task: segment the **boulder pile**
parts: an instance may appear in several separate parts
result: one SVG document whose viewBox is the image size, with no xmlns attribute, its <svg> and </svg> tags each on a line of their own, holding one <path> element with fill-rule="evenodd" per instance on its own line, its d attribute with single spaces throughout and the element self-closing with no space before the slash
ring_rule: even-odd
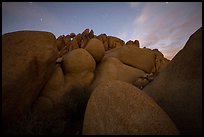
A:
<svg viewBox="0 0 204 137">
<path fill-rule="evenodd" d="M 95 35 L 93 30 L 85 29 L 82 33 L 76 34 L 72 32 L 66 35 L 62 35 L 57 38 L 50 32 L 36 31 L 20 31 L 8 33 L 2 36 L 2 116 L 3 134 L 77 134 L 110 134 L 114 135 L 123 134 L 147 135 L 192 134 L 201 134 L 202 128 L 202 88 L 201 84 L 202 80 L 202 58 L 202 28 L 192 35 L 184 47 L 171 61 L 165 58 L 163 54 L 157 49 L 142 48 L 138 40 L 130 40 L 126 43 L 119 38 L 105 34 Z"/>
</svg>

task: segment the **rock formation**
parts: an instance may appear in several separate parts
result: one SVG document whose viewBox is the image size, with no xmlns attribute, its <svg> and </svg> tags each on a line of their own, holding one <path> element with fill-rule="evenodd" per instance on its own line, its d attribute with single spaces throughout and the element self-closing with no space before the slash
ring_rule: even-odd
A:
<svg viewBox="0 0 204 137">
<path fill-rule="evenodd" d="M 120 48 L 116 48 L 112 50 L 109 50 L 106 54 L 104 58 L 104 59 L 108 57 L 114 57 L 118 59 L 123 63 L 128 65 L 142 70 L 148 73 L 151 73 L 153 68 L 154 68 L 155 62 L 155 57 L 153 51 L 150 49 L 146 49 L 148 48 L 142 49 L 138 47 L 134 46 L 127 45 L 129 46 L 121 46 Z"/>
<path fill-rule="evenodd" d="M 170 117 L 175 123 L 182 134 L 201 134 L 202 130 L 202 75 L 201 77 L 202 71 L 202 28 L 201 28 L 193 34 L 189 39 L 183 49 L 179 51 L 176 55 L 170 62 L 168 66 L 156 77 L 154 81 L 145 87 L 144 90 L 148 95 L 155 99 L 156 102 L 168 113 Z"/>
<path fill-rule="evenodd" d="M 103 57 L 104 57 L 105 53 L 105 49 L 103 43 L 99 40 L 95 38 L 92 38 L 87 44 L 85 49 L 92 55 L 97 63 L 100 62 Z"/>
<path fill-rule="evenodd" d="M 3 114 L 3 122 L 5 125 L 9 125 L 11 121 L 15 120 L 20 116 L 27 112 L 31 107 L 34 102 L 37 98 L 40 92 L 50 77 L 50 75 L 54 72 L 55 66 L 55 62 L 58 53 L 55 36 L 49 32 L 31 31 L 17 31 L 19 32 L 8 33 L 2 36 L 2 92 L 3 110 L 2 108 Z"/>
<path fill-rule="evenodd" d="M 2 76 L 3 126 L 3 134 L 77 134 L 82 134 L 82 127 L 84 130 L 84 134 L 183 134 L 197 134 L 201 133 L 202 110 L 201 99 L 201 76 L 202 72 L 201 59 L 201 30 L 191 37 L 186 46 L 171 61 L 165 58 L 163 54 L 157 49 L 142 48 L 138 40 L 131 40 L 125 43 L 123 40 L 113 36 L 109 36 L 104 33 L 99 35 L 95 35 L 93 30 L 86 29 L 81 33 L 76 34 L 72 32 L 66 35 L 62 35 L 57 38 L 50 32 L 34 31 L 21 31 L 4 34 L 2 37 Z M 86 110 L 85 121 L 84 116 Z"/>
<path fill-rule="evenodd" d="M 102 83 L 94 89 L 94 91 L 91 95 L 86 109 L 83 128 L 83 134 L 88 135 L 160 135 L 179 134 L 179 133 L 171 119 L 168 116 L 154 101 L 153 99 L 148 96 L 143 92 L 137 88 L 132 85 L 125 82 L 117 81 L 106 82 Z"/>
<path fill-rule="evenodd" d="M 75 33 L 70 33 L 70 37 L 73 38 L 76 36 Z"/>
<path fill-rule="evenodd" d="M 124 64 L 119 60 L 118 59 L 113 57 L 110 57 L 103 60 L 103 62 L 98 65 L 95 72 L 95 77 L 93 82 L 90 87 L 89 92 L 92 92 L 97 85 L 101 83 L 106 81 L 117 80 L 126 82 L 132 84 L 140 77 L 144 77 L 145 76 L 145 72 L 141 70 Z"/>
</svg>

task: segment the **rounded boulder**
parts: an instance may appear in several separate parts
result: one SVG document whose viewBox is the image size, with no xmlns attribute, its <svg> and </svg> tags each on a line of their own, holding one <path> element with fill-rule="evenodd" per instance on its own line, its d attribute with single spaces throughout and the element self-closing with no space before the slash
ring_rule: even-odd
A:
<svg viewBox="0 0 204 137">
<path fill-rule="evenodd" d="M 96 62 L 100 62 L 103 57 L 104 57 L 105 53 L 105 49 L 103 43 L 98 39 L 94 38 L 90 40 L 86 46 L 86 47 L 85 49 L 92 55 Z"/>
<path fill-rule="evenodd" d="M 63 63 L 63 67 L 62 67 L 64 71 L 64 73 L 78 73 L 84 71 L 89 71 L 93 72 L 94 71 L 96 66 L 96 61 L 95 63 L 94 59 L 89 52 L 84 49 L 80 48 L 78 49 L 72 50 L 72 51 L 67 53 L 64 57 L 62 63 Z"/>
<path fill-rule="evenodd" d="M 91 134 L 100 135 L 117 135 L 121 134 L 128 135 L 159 135 L 180 134 L 172 121 L 166 113 L 156 104 L 154 100 L 139 89 L 128 83 L 119 81 L 111 81 L 109 82 L 105 82 L 96 87 L 89 100 L 87 106 L 84 119 L 83 130 L 83 134 L 87 135 L 88 134 L 93 135 Z"/>
</svg>

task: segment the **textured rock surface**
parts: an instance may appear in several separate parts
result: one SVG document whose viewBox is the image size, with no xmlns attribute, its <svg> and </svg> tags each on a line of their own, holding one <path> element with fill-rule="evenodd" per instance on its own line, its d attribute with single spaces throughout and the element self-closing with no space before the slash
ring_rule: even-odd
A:
<svg viewBox="0 0 204 137">
<path fill-rule="evenodd" d="M 166 69 L 166 67 L 169 63 L 170 61 L 164 57 L 164 55 L 157 49 L 153 49 L 153 51 L 155 55 L 155 72 L 161 72 L 165 67 Z"/>
<path fill-rule="evenodd" d="M 143 92 L 137 88 L 127 83 L 119 81 L 112 81 L 103 83 L 96 87 L 90 98 L 86 109 L 83 128 L 83 134 L 88 135 L 120 135 L 124 134 L 129 135 L 162 135 L 175 134 L 179 134 L 174 124 L 165 112 L 155 103 L 153 99 L 148 96 Z"/>
<path fill-rule="evenodd" d="M 155 57 L 153 51 L 149 49 L 140 49 L 139 47 L 133 46 L 121 46 L 123 47 L 113 49 L 106 52 L 106 53 L 104 58 L 109 57 L 114 57 L 119 59 L 123 63 L 128 65 L 142 70 L 148 73 L 151 73 L 153 68 L 154 68 L 155 62 Z"/>
<path fill-rule="evenodd" d="M 139 69 L 132 67 L 128 66 L 124 64 L 120 61 L 117 59 L 113 57 L 106 58 L 97 68 L 95 72 L 95 77 L 93 82 L 90 88 L 90 92 L 99 84 L 106 81 L 114 80 L 118 80 L 123 81 L 128 83 L 133 84 L 135 80 L 139 77 L 141 77 L 145 75 L 145 72 Z"/>
<path fill-rule="evenodd" d="M 103 57 L 104 57 L 105 53 L 105 49 L 103 43 L 99 40 L 95 38 L 94 38 L 90 40 L 86 46 L 86 47 L 85 49 L 92 55 L 96 62 L 100 62 Z"/>
<path fill-rule="evenodd" d="M 76 39 L 78 44 L 81 45 L 82 35 L 81 33 L 80 33 L 76 35 L 75 38 Z"/>
<path fill-rule="evenodd" d="M 65 91 L 63 90 L 65 82 L 64 79 L 64 75 L 62 70 L 60 66 L 61 65 L 57 65 L 55 70 L 48 82 L 47 82 L 45 86 L 41 92 L 39 99 L 36 102 L 35 106 L 33 107 L 35 110 L 36 111 L 40 111 L 48 109 L 50 109 L 52 105 L 53 106 L 60 102 L 60 100 L 65 93 L 64 93 Z M 51 102 L 49 104 L 49 106 L 47 102 Z M 39 110 L 36 110 L 37 109 Z"/>
<path fill-rule="evenodd" d="M 178 52 L 176 56 L 172 59 L 168 66 L 155 78 L 155 80 L 144 88 L 144 91 L 156 100 L 157 103 L 168 113 L 171 118 L 175 123 L 182 134 L 202 134 L 202 74 L 202 28 L 193 34 L 187 42 L 184 48 Z"/>
<path fill-rule="evenodd" d="M 132 41 L 133 40 L 129 40 L 126 44 L 126 45 L 130 45 L 138 47 L 140 47 L 139 42 L 138 40 Z"/>
<path fill-rule="evenodd" d="M 82 49 L 76 49 L 66 54 L 64 60 L 63 58 L 62 65 L 58 64 L 55 71 L 52 76 L 42 90 L 40 96 L 36 101 L 34 106 L 33 106 L 32 110 L 34 114 L 41 118 L 46 117 L 51 117 L 51 119 L 48 119 L 50 123 L 61 129 L 57 134 L 78 134 L 82 132 L 82 125 L 85 108 L 88 100 L 89 94 L 86 92 L 92 81 L 94 77 L 95 63 L 93 58 L 86 50 Z M 66 122 L 66 127 L 58 127 L 62 124 Z M 51 127 L 50 130 L 55 131 L 55 128 Z M 60 119 L 55 119 L 60 115 Z M 72 70 L 74 65 L 75 67 L 74 71 Z M 53 114 L 52 111 L 58 111 Z M 45 133 L 48 134 L 46 129 Z M 70 64 L 73 66 L 70 68 Z M 48 128 L 47 126 L 43 128 Z"/>
<path fill-rule="evenodd" d="M 56 45 L 59 51 L 65 47 L 65 43 L 62 35 L 58 37 L 56 43 Z"/>
<path fill-rule="evenodd" d="M 68 94 L 72 89 L 73 91 L 73 87 L 88 88 L 94 77 L 93 71 L 94 73 L 96 63 L 95 62 L 93 58 L 86 50 L 82 49 L 77 49 L 70 52 L 64 56 L 62 63 L 62 67 L 59 65 L 57 65 L 55 71 L 52 76 L 42 90 L 40 95 L 40 99 L 36 101 L 36 103 L 34 107 L 35 111 L 44 111 L 50 108 L 51 107 L 47 105 L 48 99 L 50 103 L 51 101 L 52 106 L 57 106 L 60 102 L 65 94 Z M 45 100 L 46 97 L 46 102 Z M 44 101 L 44 106 L 43 104 Z"/>
<path fill-rule="evenodd" d="M 116 37 L 111 36 L 107 36 L 108 40 L 108 49 L 112 49 L 116 47 L 117 44 L 117 48 L 119 46 L 122 46 L 124 43 L 125 42 L 120 39 Z"/>
<path fill-rule="evenodd" d="M 84 70 L 89 71 L 94 71 L 96 66 L 96 63 L 94 59 L 89 52 L 84 49 L 80 48 L 78 49 L 76 49 L 70 52 L 64 56 L 63 61 L 63 69 L 64 73 L 76 73 L 80 72 Z"/>
<path fill-rule="evenodd" d="M 54 35 L 48 32 L 34 31 L 17 31 L 19 32 L 8 33 L 2 36 L 2 80 L 2 90 L 3 112 L 3 120 L 7 123 L 9 118 L 9 120 L 15 119 L 22 114 L 27 111 L 35 100 L 39 93 L 42 88 L 47 81 L 54 70 L 55 66 L 55 61 L 57 57 L 58 52 L 56 44 L 56 40 Z"/>
</svg>

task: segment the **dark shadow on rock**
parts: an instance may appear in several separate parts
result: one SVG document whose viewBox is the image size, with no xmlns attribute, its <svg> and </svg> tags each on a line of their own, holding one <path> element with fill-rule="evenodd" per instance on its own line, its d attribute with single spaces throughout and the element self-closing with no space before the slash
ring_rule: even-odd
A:
<svg viewBox="0 0 204 137">
<path fill-rule="evenodd" d="M 82 133 L 83 120 L 87 102 L 89 97 L 85 89 L 80 87 L 74 87 L 71 91 L 64 95 L 62 100 L 57 106 L 52 109 L 48 110 L 42 114 L 43 113 L 38 113 L 30 111 L 8 126 L 3 128 L 2 134 L 7 135 L 78 135 Z"/>
</svg>

